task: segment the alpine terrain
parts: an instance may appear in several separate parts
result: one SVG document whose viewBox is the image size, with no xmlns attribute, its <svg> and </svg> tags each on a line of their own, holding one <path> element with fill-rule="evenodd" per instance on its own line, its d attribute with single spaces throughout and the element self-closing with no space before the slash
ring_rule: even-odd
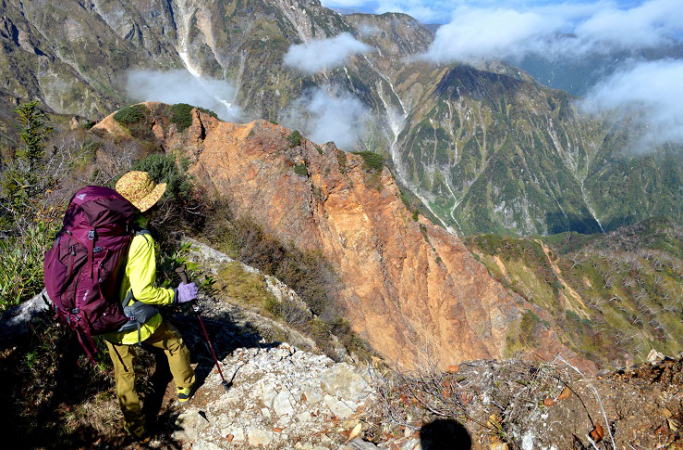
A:
<svg viewBox="0 0 683 450">
<path fill-rule="evenodd" d="M 588 114 L 583 97 L 597 72 L 619 67 L 631 52 L 615 51 L 613 61 L 595 55 L 574 66 L 569 59 L 554 66 L 542 57 L 437 60 L 431 54 L 443 30 L 401 13 L 339 13 L 320 0 L 0 0 L 0 385 L 0 399 L 15 431 L 7 438 L 7 448 L 70 448 L 389 449 L 681 448 L 683 435 L 683 150 L 675 139 L 657 140 L 641 112 Z M 106 189 L 155 240 L 147 248 L 148 286 L 170 287 L 157 327 L 169 319 L 192 357 L 182 362 L 188 381 L 176 393 L 165 354 L 139 341 L 132 369 L 142 401 L 123 414 L 120 365 L 97 336 L 94 363 L 88 361 L 71 326 L 55 319 L 55 302 L 43 287 L 61 283 L 44 279 L 44 254 L 54 241 L 74 192 L 87 184 L 115 188 L 122 177 L 159 194 L 142 218 L 133 200 Z M 676 57 L 680 45 L 641 52 L 659 65 L 660 55 Z M 91 221 L 110 219 L 99 215 L 80 228 L 94 242 L 100 231 Z M 47 267 L 77 284 L 66 264 Z M 92 287 L 115 279 L 91 272 Z M 66 315 L 85 312 L 74 296 Z M 62 240 L 58 259 L 77 252 Z M 678 115 L 661 134 L 676 136 Z M 649 9 L 669 0 L 642 0 Z M 103 251 L 96 243 L 78 255 Z M 108 248 L 96 258 L 115 260 Z M 570 3 L 549 11 L 575 11 Z"/>
</svg>

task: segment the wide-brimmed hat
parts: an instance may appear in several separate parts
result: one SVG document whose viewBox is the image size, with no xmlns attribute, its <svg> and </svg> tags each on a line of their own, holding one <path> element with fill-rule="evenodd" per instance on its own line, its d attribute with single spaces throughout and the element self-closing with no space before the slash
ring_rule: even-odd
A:
<svg viewBox="0 0 683 450">
<path fill-rule="evenodd" d="M 153 181 L 148 173 L 143 171 L 130 171 L 123 175 L 116 183 L 115 190 L 142 212 L 145 212 L 161 199 L 166 189 L 166 183 L 161 183 L 157 184 Z"/>
</svg>

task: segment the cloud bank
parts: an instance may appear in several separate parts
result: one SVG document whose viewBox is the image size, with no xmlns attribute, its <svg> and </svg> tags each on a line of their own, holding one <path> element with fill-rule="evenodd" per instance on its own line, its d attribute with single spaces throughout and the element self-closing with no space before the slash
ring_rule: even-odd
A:
<svg viewBox="0 0 683 450">
<path fill-rule="evenodd" d="M 672 43 L 683 34 L 683 6 L 679 0 L 649 0 L 637 6 L 624 9 L 611 1 L 601 1 L 594 3 L 566 3 L 525 8 L 509 8 L 460 6 L 455 9 L 452 21 L 438 30 L 434 41 L 425 56 L 429 60 L 440 63 L 456 61 L 473 62 L 489 59 L 520 59 L 529 54 L 536 54 L 549 58 L 581 57 L 590 54 L 603 54 L 619 50 L 638 50 Z"/>
<path fill-rule="evenodd" d="M 336 92 L 330 88 L 319 88 L 308 92 L 294 102 L 287 112 L 283 114 L 282 123 L 289 128 L 298 129 L 313 141 L 320 144 L 332 141 L 340 148 L 351 151 L 362 139 L 367 129 L 367 124 L 371 117 L 370 111 L 358 98 L 347 92 Z"/>
<path fill-rule="evenodd" d="M 284 64 L 307 74 L 312 74 L 328 70 L 343 65 L 347 58 L 352 55 L 370 52 L 373 48 L 362 42 L 357 40 L 350 33 L 344 32 L 332 38 L 311 41 L 303 44 L 291 45 L 284 57 Z"/>
<path fill-rule="evenodd" d="M 186 70 L 160 71 L 147 70 L 133 70 L 128 73 L 126 87 L 127 92 L 130 97 L 141 101 L 156 101 L 171 104 L 184 103 L 205 108 L 215 112 L 220 119 L 228 121 L 238 121 L 241 115 L 241 111 L 238 105 L 234 104 L 235 90 L 229 82 L 206 77 L 195 77 Z"/>
<path fill-rule="evenodd" d="M 616 121 L 635 117 L 644 127 L 644 133 L 638 142 L 632 146 L 639 151 L 646 151 L 665 143 L 683 144 L 683 71 L 683 60 L 662 60 L 635 64 L 628 68 L 615 73 L 597 85 L 580 104 L 585 112 L 602 115 Z"/>
</svg>

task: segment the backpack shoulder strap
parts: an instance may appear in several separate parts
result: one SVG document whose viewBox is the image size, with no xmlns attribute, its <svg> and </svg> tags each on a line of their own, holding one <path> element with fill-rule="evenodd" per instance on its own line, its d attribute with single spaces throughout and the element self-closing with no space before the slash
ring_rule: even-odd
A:
<svg viewBox="0 0 683 450">
<path fill-rule="evenodd" d="M 152 235 L 152 234 L 149 230 L 145 229 L 139 229 L 135 231 L 135 236 L 143 236 L 145 240 L 149 243 L 150 243 L 150 239 L 153 243 L 154 239 Z"/>
</svg>

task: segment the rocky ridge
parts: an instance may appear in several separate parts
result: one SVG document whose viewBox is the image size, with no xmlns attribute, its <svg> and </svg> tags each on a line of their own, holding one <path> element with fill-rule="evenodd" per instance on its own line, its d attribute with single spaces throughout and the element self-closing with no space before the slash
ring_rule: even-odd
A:
<svg viewBox="0 0 683 450">
<path fill-rule="evenodd" d="M 215 197 L 227 201 L 236 216 L 250 218 L 267 233 L 304 251 L 318 251 L 335 270 L 341 284 L 335 296 L 343 307 L 353 330 L 393 364 L 407 368 L 426 367 L 445 367 L 463 360 L 503 357 L 513 344 L 510 340 L 511 331 L 520 326 L 524 310 L 531 308 L 544 318 L 547 314 L 521 297 L 511 294 L 498 282 L 494 280 L 458 238 L 422 217 L 414 217 L 403 203 L 399 189 L 388 168 L 373 169 L 368 167 L 361 156 L 344 153 L 330 144 L 320 147 L 304 138 L 293 144 L 288 138 L 292 131 L 262 120 L 243 125 L 223 122 L 197 110 L 192 113 L 192 126 L 181 132 L 164 120 L 165 105 L 148 103 L 149 116 L 144 122 L 152 129 L 161 148 L 187 157 L 195 180 Z M 560 342 L 554 330 L 548 328 L 540 335 L 541 346 L 520 350 L 530 356 L 551 358 L 558 352 L 573 360 L 576 356 Z M 119 139 L 129 132 L 110 116 L 92 129 Z M 587 360 L 576 360 L 577 364 L 592 366 Z"/>
<path fill-rule="evenodd" d="M 269 349 L 238 349 L 222 362 L 224 370 L 237 372 L 227 393 L 214 372 L 176 419 L 173 438 L 183 445 L 199 449 L 295 448 L 300 449 L 377 449 L 426 450 L 430 448 L 427 432 L 430 423 L 440 419 L 459 431 L 434 443 L 475 449 L 544 448 L 568 448 L 574 445 L 603 448 L 654 448 L 660 444 L 674 449 L 681 444 L 681 361 L 658 360 L 639 367 L 594 379 L 560 361 L 540 366 L 519 361 L 471 361 L 433 378 L 396 379 L 394 375 L 333 362 L 329 359 L 283 344 Z"/>
</svg>

